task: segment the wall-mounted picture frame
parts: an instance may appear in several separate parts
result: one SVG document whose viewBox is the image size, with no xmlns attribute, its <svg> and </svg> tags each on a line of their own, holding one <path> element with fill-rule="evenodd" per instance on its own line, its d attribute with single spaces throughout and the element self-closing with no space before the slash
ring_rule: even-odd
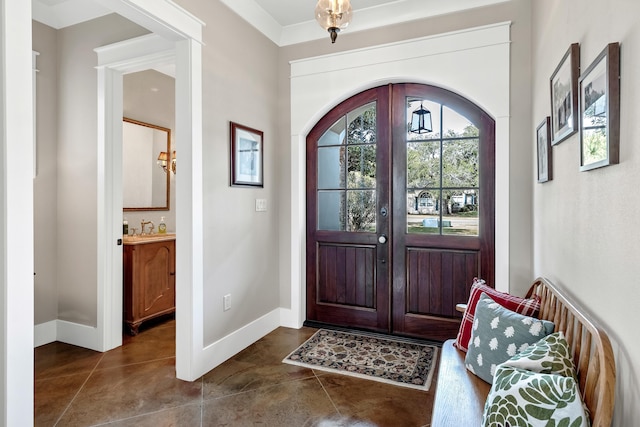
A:
<svg viewBox="0 0 640 427">
<path fill-rule="evenodd" d="M 263 187 L 263 154 L 264 150 L 263 143 L 263 132 L 234 122 L 230 122 L 231 150 L 230 161 L 231 159 L 231 186 L 248 187 Z"/>
<path fill-rule="evenodd" d="M 619 42 L 608 44 L 581 76 L 579 81 L 580 109 L 580 170 L 585 171 L 619 163 L 620 109 L 620 47 Z"/>
<path fill-rule="evenodd" d="M 578 43 L 572 43 L 569 48 L 558 65 L 550 78 L 551 104 L 551 125 L 552 145 L 558 144 L 577 132 L 578 128 L 578 82 L 580 71 L 580 51 Z"/>
<path fill-rule="evenodd" d="M 537 162 L 537 182 L 542 183 L 552 180 L 552 164 L 551 141 L 551 134 L 550 127 L 551 119 L 548 115 L 539 125 L 536 130 Z"/>
</svg>

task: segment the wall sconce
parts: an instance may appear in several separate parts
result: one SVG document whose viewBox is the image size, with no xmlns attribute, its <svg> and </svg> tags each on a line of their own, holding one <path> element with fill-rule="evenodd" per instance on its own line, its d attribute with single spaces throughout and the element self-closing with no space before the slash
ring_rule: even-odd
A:
<svg viewBox="0 0 640 427">
<path fill-rule="evenodd" d="M 430 111 L 424 108 L 421 100 L 421 107 L 412 112 L 412 116 L 410 128 L 410 132 L 419 134 L 432 132 L 432 124 L 431 115 Z"/>
<path fill-rule="evenodd" d="M 169 168 L 168 164 L 169 164 L 169 157 L 167 152 L 162 151 L 159 155 L 157 160 L 157 164 L 162 167 L 166 174 Z M 170 170 L 176 175 L 176 151 L 173 151 L 170 161 Z"/>
<path fill-rule="evenodd" d="M 315 10 L 315 16 L 318 23 L 329 32 L 332 43 L 335 43 L 338 33 L 342 29 L 346 28 L 351 21 L 352 15 L 352 8 L 349 0 L 318 0 Z"/>
</svg>

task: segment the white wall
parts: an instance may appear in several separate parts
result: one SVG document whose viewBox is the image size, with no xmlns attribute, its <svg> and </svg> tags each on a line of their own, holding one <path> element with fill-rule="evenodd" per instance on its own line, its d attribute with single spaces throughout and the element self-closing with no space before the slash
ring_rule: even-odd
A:
<svg viewBox="0 0 640 427">
<path fill-rule="evenodd" d="M 635 224 L 635 216 L 640 207 L 640 200 L 636 195 L 640 174 L 640 149 L 637 142 L 640 138 L 640 106 L 637 101 L 640 94 L 640 82 L 637 77 L 640 70 L 640 3 L 629 0 L 614 0 L 606 2 L 591 0 L 539 0 L 533 2 L 532 85 L 533 108 L 529 141 L 533 167 L 534 129 L 550 112 L 549 78 L 571 43 L 580 42 L 581 68 L 585 70 L 608 43 L 617 41 L 621 43 L 621 103 L 620 164 L 586 172 L 579 172 L 579 138 L 578 133 L 552 148 L 553 164 L 553 180 L 544 184 L 536 184 L 533 172 L 527 177 L 534 189 L 534 270 L 537 275 L 544 275 L 568 290 L 600 321 L 612 340 L 617 363 L 617 382 L 614 426 L 636 426 L 640 415 L 640 344 L 634 318 L 640 304 L 640 289 L 638 285 L 638 261 L 640 254 L 637 243 L 640 233 Z"/>
<path fill-rule="evenodd" d="M 206 23 L 203 33 L 204 45 L 202 51 L 203 71 L 203 137 L 204 245 L 204 345 L 213 344 L 279 308 L 279 236 L 280 198 L 286 196 L 286 183 L 279 181 L 279 172 L 285 161 L 277 155 L 288 142 L 278 134 L 278 124 L 286 113 L 278 109 L 278 47 L 219 2 L 192 0 L 181 0 L 176 2 Z M 230 187 L 229 149 L 230 145 L 230 121 L 264 131 L 264 188 L 248 188 Z M 267 199 L 267 212 L 255 212 L 256 198 Z M 223 312 L 223 297 L 231 293 L 231 309 Z"/>
<path fill-rule="evenodd" d="M 148 33 L 148 31 L 117 15 L 112 14 L 87 22 L 58 30 L 58 60 L 59 68 L 58 91 L 58 188 L 57 196 L 58 224 L 57 254 L 58 270 L 58 319 L 93 327 L 97 324 L 97 126 L 97 73 L 95 69 L 97 58 L 94 48 Z"/>
<path fill-rule="evenodd" d="M 37 175 L 34 181 L 34 225 L 35 299 L 34 304 L 35 326 L 57 319 L 58 311 L 57 276 L 57 260 L 56 256 L 58 240 L 57 219 L 57 123 L 58 116 L 57 103 L 57 30 L 32 20 L 33 49 L 40 53 L 37 58 L 36 92 Z"/>
</svg>

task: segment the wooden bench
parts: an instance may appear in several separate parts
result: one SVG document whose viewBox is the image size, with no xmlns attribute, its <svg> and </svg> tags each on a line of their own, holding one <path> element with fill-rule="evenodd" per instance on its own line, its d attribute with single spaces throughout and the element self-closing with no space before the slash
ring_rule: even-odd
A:
<svg viewBox="0 0 640 427">
<path fill-rule="evenodd" d="M 546 279 L 538 278 L 532 285 L 526 296 L 538 295 L 541 300 L 541 308 L 539 318 L 554 322 L 556 331 L 563 331 L 571 348 L 578 375 L 580 388 L 585 403 L 589 410 L 592 427 L 610 427 L 614 408 L 615 372 L 615 361 L 608 336 L 579 306 Z M 437 379 L 437 385 L 431 427 L 467 426 L 480 426 L 485 402 L 491 386 L 467 371 L 464 365 L 465 353 L 452 346 L 455 340 L 448 340 L 443 345 Z"/>
</svg>

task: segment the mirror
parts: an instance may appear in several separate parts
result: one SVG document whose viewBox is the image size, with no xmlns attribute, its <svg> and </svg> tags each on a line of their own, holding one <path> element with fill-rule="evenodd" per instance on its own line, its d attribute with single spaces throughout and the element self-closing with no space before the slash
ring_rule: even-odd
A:
<svg viewBox="0 0 640 427">
<path fill-rule="evenodd" d="M 123 118 L 123 201 L 124 211 L 169 210 L 171 168 L 164 169 L 157 160 L 161 152 L 171 153 L 170 129 L 142 122 L 127 118 Z"/>
</svg>

